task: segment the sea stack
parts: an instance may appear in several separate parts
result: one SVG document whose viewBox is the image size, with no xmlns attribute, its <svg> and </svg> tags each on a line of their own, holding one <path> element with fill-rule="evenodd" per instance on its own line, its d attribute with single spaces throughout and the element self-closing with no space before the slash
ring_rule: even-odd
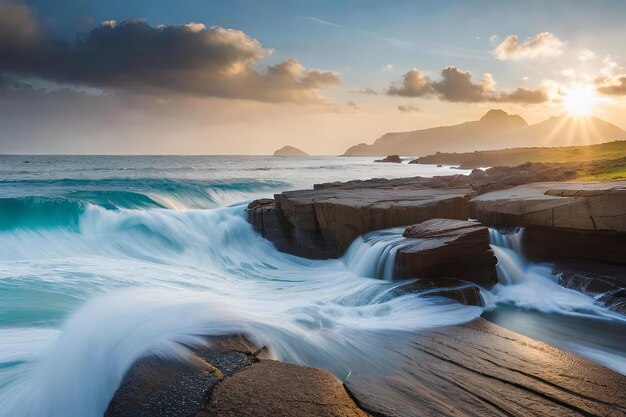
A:
<svg viewBox="0 0 626 417">
<path fill-rule="evenodd" d="M 310 156 L 309 154 L 297 148 L 290 146 L 283 146 L 283 147 L 277 150 L 273 153 L 273 156 L 290 157 L 303 157 Z"/>
</svg>

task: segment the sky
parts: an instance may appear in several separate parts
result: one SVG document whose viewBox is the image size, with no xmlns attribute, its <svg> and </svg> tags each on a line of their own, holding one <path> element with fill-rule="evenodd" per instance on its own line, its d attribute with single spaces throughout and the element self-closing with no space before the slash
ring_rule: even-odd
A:
<svg viewBox="0 0 626 417">
<path fill-rule="evenodd" d="M 313 154 L 340 154 L 353 144 L 372 141 L 386 132 L 412 130 L 479 119 L 490 108 L 500 108 L 535 123 L 555 115 L 596 116 L 626 129 L 626 27 L 626 2 L 618 0 L 576 1 L 418 1 L 320 0 L 314 1 L 188 0 L 83 1 L 75 0 L 0 0 L 0 153 L 123 154 L 269 154 L 283 145 L 291 145 Z"/>
</svg>

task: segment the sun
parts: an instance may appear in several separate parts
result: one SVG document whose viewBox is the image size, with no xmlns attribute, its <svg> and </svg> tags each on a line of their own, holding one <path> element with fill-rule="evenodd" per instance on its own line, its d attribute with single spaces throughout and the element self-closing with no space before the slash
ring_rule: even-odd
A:
<svg viewBox="0 0 626 417">
<path fill-rule="evenodd" d="M 592 86 L 582 85 L 578 85 L 566 90 L 563 103 L 568 114 L 572 116 L 588 116 L 592 114 L 599 101 L 599 98 L 595 92 L 594 88 Z"/>
</svg>

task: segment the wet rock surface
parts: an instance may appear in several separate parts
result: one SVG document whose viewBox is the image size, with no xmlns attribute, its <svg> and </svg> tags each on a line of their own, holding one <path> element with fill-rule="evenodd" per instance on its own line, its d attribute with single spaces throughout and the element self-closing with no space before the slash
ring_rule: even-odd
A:
<svg viewBox="0 0 626 417">
<path fill-rule="evenodd" d="M 626 377 L 589 361 L 510 331 L 479 318 L 468 324 L 438 329 L 408 336 L 406 342 L 395 346 L 397 366 L 402 371 L 381 375 L 353 373 L 345 381 L 346 387 L 362 408 L 377 416 L 543 416 L 626 416 L 626 394 L 623 389 Z"/>
<path fill-rule="evenodd" d="M 220 383 L 214 390 L 207 410 L 197 414 L 197 417 L 240 416 L 275 417 L 283 416 L 314 417 L 365 417 L 369 415 L 361 410 L 349 396 L 341 382 L 328 372 L 317 369 L 272 361 L 262 361 L 251 366 Z"/>
<path fill-rule="evenodd" d="M 436 278 L 454 278 L 472 282 L 488 288 L 497 283 L 497 275 L 495 267 L 497 261 L 490 247 L 488 229 L 477 222 L 446 219 L 433 219 L 407 227 L 402 235 L 407 238 L 407 243 L 398 250 L 396 257 L 396 278 L 414 277 L 419 278 L 429 278 L 436 282 Z"/>
<path fill-rule="evenodd" d="M 557 276 L 559 284 L 567 288 L 585 293 L 594 296 L 598 302 L 604 305 L 611 310 L 618 312 L 622 314 L 626 314 L 626 266 L 579 260 L 569 260 L 557 260 L 553 265 L 553 273 Z"/>
<path fill-rule="evenodd" d="M 626 377 L 589 361 L 504 329 L 481 318 L 467 324 L 404 335 L 400 340 L 381 335 L 381 342 L 393 348 L 386 351 L 386 361 L 391 365 L 383 372 L 364 369 L 349 374 L 343 384 L 327 372 L 318 369 L 266 360 L 267 351 L 258 349 L 242 337 L 218 339 L 211 348 L 194 349 L 190 362 L 156 361 L 152 358 L 141 359 L 132 367 L 111 401 L 104 416 L 195 416 L 199 417 L 228 416 L 315 416 L 328 417 L 376 415 L 381 416 L 626 416 L 626 395 L 623 389 Z"/>
<path fill-rule="evenodd" d="M 421 184 L 421 178 L 398 181 L 381 180 L 350 185 L 327 185 L 311 190 L 286 192 L 276 195 L 274 203 L 265 200 L 252 202 L 248 208 L 249 221 L 260 233 L 275 244 L 279 250 L 313 259 L 335 258 L 343 254 L 355 238 L 367 232 L 411 224 L 434 218 L 466 219 L 468 214 L 467 201 L 473 191 L 468 188 L 429 188 Z"/>
<path fill-rule="evenodd" d="M 257 348 L 243 336 L 213 338 L 210 347 L 190 348 L 191 352 L 185 360 L 164 360 L 151 356 L 140 359 L 131 368 L 111 400 L 105 413 L 105 417 L 207 417 L 238 416 L 245 417 L 282 416 L 359 417 L 368 415 L 355 404 L 339 381 L 328 372 L 318 369 L 269 360 L 267 350 Z"/>
<path fill-rule="evenodd" d="M 526 226 L 522 241 L 524 254 L 527 258 L 535 260 L 559 258 L 578 258 L 598 260 L 611 263 L 626 264 L 626 181 L 613 181 L 598 183 L 535 183 L 480 195 L 470 200 L 470 216 L 477 219 L 486 225 L 499 227 Z"/>
<path fill-rule="evenodd" d="M 466 281 L 450 278 L 440 278 L 438 279 L 417 279 L 394 289 L 391 293 L 395 296 L 402 295 L 408 293 L 414 293 L 426 296 L 433 296 L 447 298 L 465 305 L 483 306 L 484 305 L 480 292 L 480 288 L 474 284 Z"/>
</svg>

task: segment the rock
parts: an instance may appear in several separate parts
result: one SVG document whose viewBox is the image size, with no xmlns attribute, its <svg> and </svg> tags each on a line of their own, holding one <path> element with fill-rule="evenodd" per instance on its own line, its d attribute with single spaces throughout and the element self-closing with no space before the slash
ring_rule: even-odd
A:
<svg viewBox="0 0 626 417">
<path fill-rule="evenodd" d="M 495 267 L 497 261 L 490 247 L 488 229 L 477 222 L 445 219 L 432 219 L 409 227 L 404 231 L 403 236 L 409 239 L 409 243 L 403 245 L 396 253 L 396 271 L 394 275 L 399 279 L 405 277 L 430 278 L 437 282 L 436 278 L 454 278 L 472 282 L 487 288 L 492 287 L 497 281 L 497 275 Z"/>
<path fill-rule="evenodd" d="M 275 243 L 279 250 L 309 258 L 334 258 L 342 255 L 356 237 L 371 231 L 407 225 L 435 218 L 468 219 L 467 201 L 473 190 L 466 188 L 428 188 L 422 185 L 424 179 L 385 180 L 377 180 L 340 184 L 324 184 L 313 190 L 307 190 L 286 192 L 276 195 L 274 205 L 270 202 L 252 202 L 247 209 L 250 222 L 263 236 Z M 432 179 L 427 179 L 430 184 L 434 183 Z"/>
<path fill-rule="evenodd" d="M 400 163 L 403 161 L 402 160 L 399 155 L 388 155 L 388 156 L 382 159 L 376 160 L 373 162 L 386 163 Z"/>
<path fill-rule="evenodd" d="M 486 224 L 500 226 L 539 226 L 576 231 L 589 231 L 626 232 L 626 180 L 596 183 L 538 183 L 524 185 L 501 191 L 492 192 L 475 197 L 470 201 L 470 215 Z"/>
<path fill-rule="evenodd" d="M 350 397 L 340 382 L 328 372 L 317 369 L 272 361 L 262 361 L 251 366 L 218 384 L 214 390 L 207 410 L 198 414 L 197 417 L 219 416 L 224 417 L 278 417 L 282 416 L 315 417 L 365 417 L 369 415 L 361 410 Z"/>
<path fill-rule="evenodd" d="M 103 417 L 147 417 L 192 416 L 205 407 L 213 389 L 225 376 L 232 375 L 257 361 L 256 352 L 263 352 L 242 336 L 218 339 L 213 347 L 193 349 L 185 361 L 159 359 L 154 356 L 147 356 L 137 361 L 126 374 L 122 383 L 115 393 Z"/>
<path fill-rule="evenodd" d="M 567 288 L 582 292 L 595 297 L 597 301 L 601 303 L 611 310 L 618 312 L 622 314 L 626 314 L 626 266 L 609 264 L 582 260 L 559 260 L 553 263 L 553 273 L 557 276 L 559 284 Z"/>
<path fill-rule="evenodd" d="M 343 383 L 359 406 L 373 415 L 394 417 L 415 416 L 535 416 L 539 417 L 584 416 L 624 416 L 626 412 L 626 399 L 623 388 L 626 383 L 626 377 L 595 363 L 508 330 L 480 318 L 467 324 L 436 329 L 408 335 L 405 340 L 396 340 L 386 359 L 390 365 L 385 373 L 352 372 Z"/>
<path fill-rule="evenodd" d="M 470 202 L 470 216 L 487 225 L 501 227 L 526 226 L 522 241 L 524 253 L 529 259 L 572 258 L 583 258 L 622 264 L 626 264 L 626 180 L 597 183 L 536 183 L 515 187 L 507 190 L 492 192 L 474 197 Z"/>
<path fill-rule="evenodd" d="M 447 298 L 458 302 L 465 305 L 483 306 L 484 305 L 480 292 L 480 288 L 474 284 L 461 280 L 449 278 L 439 278 L 434 280 L 430 279 L 418 279 L 396 288 L 392 291 L 393 296 L 397 296 L 408 293 L 414 293 L 426 296 L 434 296 Z"/>
<path fill-rule="evenodd" d="M 273 156 L 294 157 L 305 157 L 310 156 L 309 154 L 297 148 L 290 146 L 283 146 L 283 147 L 277 150 L 273 153 Z"/>
<path fill-rule="evenodd" d="M 152 356 L 142 358 L 131 367 L 109 404 L 104 417 L 147 417 L 280 416 L 368 416 L 354 402 L 337 379 L 326 371 L 297 365 L 285 364 L 267 359 L 267 350 L 259 349 L 243 336 L 213 338 L 210 347 L 193 348 L 185 361 L 159 359 Z"/>
</svg>

